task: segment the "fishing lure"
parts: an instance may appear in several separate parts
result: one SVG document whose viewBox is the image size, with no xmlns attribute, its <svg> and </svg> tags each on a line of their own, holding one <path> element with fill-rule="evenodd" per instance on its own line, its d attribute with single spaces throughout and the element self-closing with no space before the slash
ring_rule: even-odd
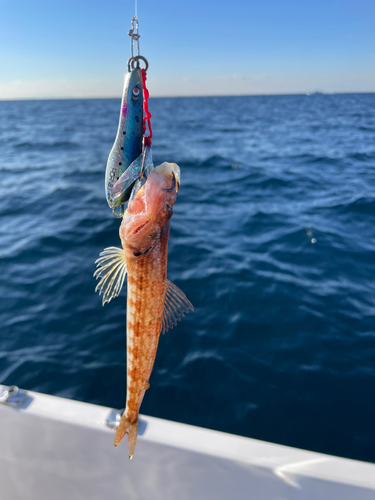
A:
<svg viewBox="0 0 375 500">
<path fill-rule="evenodd" d="M 148 63 L 146 59 L 140 55 L 139 46 L 139 27 L 138 20 L 135 15 L 132 20 L 129 35 L 131 39 L 131 57 L 128 62 L 128 72 L 125 77 L 117 135 L 107 161 L 105 180 L 106 196 L 109 205 L 116 217 L 122 217 L 124 210 L 124 205 L 129 199 L 133 199 L 140 187 L 142 179 L 147 176 L 153 167 L 150 147 L 152 134 L 150 123 L 151 116 L 148 110 L 148 93 L 145 82 Z M 145 137 L 146 127 L 146 121 L 149 127 L 149 136 Z M 140 68 L 140 60 L 146 64 L 145 70 Z M 121 206 L 121 214 L 117 215 L 115 210 Z M 135 42 L 137 47 L 137 55 L 133 55 Z M 146 116 L 142 115 L 145 106 Z"/>
</svg>

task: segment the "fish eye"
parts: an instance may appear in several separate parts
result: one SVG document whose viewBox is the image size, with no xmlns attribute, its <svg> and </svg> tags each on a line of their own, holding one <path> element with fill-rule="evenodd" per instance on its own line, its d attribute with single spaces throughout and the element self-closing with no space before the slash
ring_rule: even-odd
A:
<svg viewBox="0 0 375 500">
<path fill-rule="evenodd" d="M 133 92 L 132 90 L 132 94 L 134 98 L 138 98 L 140 93 L 139 89 L 137 88 L 139 87 L 134 87 Z"/>
</svg>

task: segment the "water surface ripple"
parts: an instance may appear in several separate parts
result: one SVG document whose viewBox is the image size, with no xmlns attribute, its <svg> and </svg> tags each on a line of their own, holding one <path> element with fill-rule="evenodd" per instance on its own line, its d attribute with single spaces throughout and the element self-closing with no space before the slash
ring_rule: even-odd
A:
<svg viewBox="0 0 375 500">
<path fill-rule="evenodd" d="M 161 338 L 155 366 L 142 408 L 142 413 L 294 446 L 375 462 L 375 300 L 375 95 L 335 95 L 151 99 L 154 134 L 154 157 L 156 162 L 173 161 L 181 165 L 182 181 L 173 216 L 169 252 L 168 277 L 184 290 L 196 308 L 178 327 Z M 116 133 L 120 100 L 75 100 L 57 101 L 0 102 L 0 298 L 0 382 L 57 395 L 122 408 L 125 397 L 125 289 L 118 299 L 102 308 L 100 298 L 94 294 L 94 262 L 102 248 L 119 244 L 118 221 L 112 216 L 104 197 L 104 166 Z"/>
</svg>

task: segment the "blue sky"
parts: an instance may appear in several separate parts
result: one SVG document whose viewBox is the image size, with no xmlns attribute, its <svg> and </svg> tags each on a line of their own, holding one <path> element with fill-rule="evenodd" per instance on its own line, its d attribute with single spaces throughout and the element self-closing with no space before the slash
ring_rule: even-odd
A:
<svg viewBox="0 0 375 500">
<path fill-rule="evenodd" d="M 375 92 L 375 0 L 232 0 L 228 1 L 214 0 L 138 0 L 141 52 L 150 62 L 148 77 L 151 96 L 268 94 L 313 92 L 317 90 L 327 92 Z M 121 95 L 123 78 L 129 53 L 130 40 L 127 34 L 134 11 L 134 0 L 0 0 L 0 99 L 71 97 L 117 97 Z"/>
</svg>

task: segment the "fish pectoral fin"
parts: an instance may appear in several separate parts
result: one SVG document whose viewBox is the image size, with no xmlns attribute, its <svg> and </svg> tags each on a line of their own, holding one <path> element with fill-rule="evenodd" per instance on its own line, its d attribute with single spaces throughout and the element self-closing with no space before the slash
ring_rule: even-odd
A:
<svg viewBox="0 0 375 500">
<path fill-rule="evenodd" d="M 113 298 L 118 296 L 122 288 L 127 271 L 125 259 L 125 253 L 123 249 L 115 247 L 108 247 L 100 253 L 100 258 L 96 260 L 95 265 L 96 263 L 97 268 L 94 274 L 95 279 L 100 279 L 94 291 L 99 291 L 99 295 L 103 294 L 102 304 L 108 303 Z"/>
<path fill-rule="evenodd" d="M 165 280 L 166 291 L 164 307 L 161 325 L 161 331 L 163 334 L 177 325 L 177 322 L 181 320 L 189 311 L 194 311 L 194 308 L 183 292 L 175 285 L 167 279 Z"/>
</svg>

